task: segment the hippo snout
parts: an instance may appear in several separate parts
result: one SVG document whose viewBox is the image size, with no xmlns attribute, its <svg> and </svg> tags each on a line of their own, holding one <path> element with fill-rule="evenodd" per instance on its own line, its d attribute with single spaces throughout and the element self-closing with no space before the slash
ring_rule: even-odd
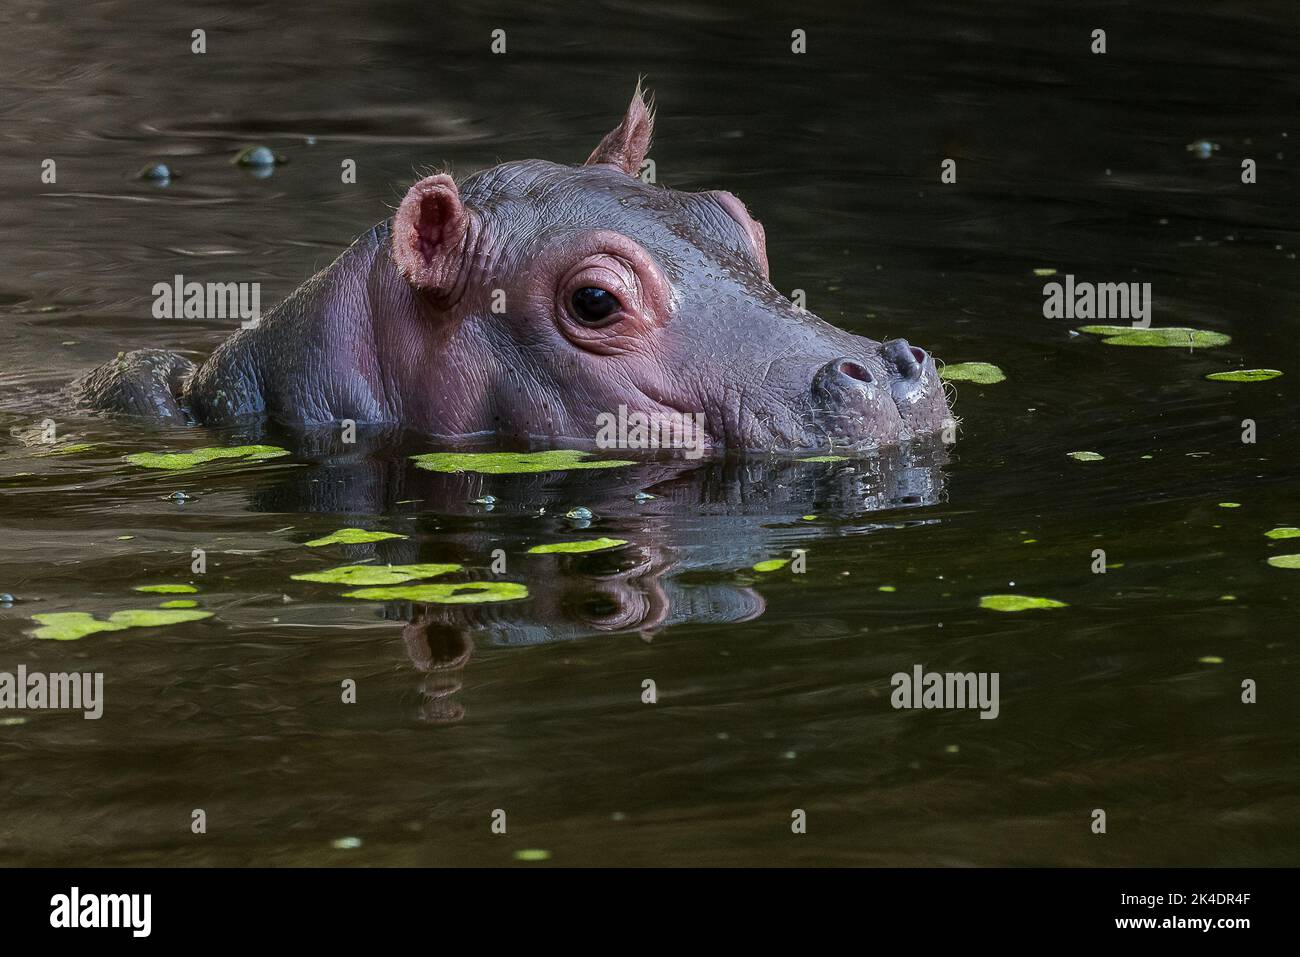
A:
<svg viewBox="0 0 1300 957">
<path fill-rule="evenodd" d="M 814 380 L 814 393 L 820 391 L 834 396 L 852 395 L 860 392 L 869 395 L 873 395 L 877 385 L 877 379 L 863 360 L 846 357 L 842 357 L 833 360 L 821 368 Z"/>
<path fill-rule="evenodd" d="M 942 384 L 933 360 L 925 350 L 911 345 L 906 339 L 895 339 L 881 345 L 876 355 L 844 356 L 830 360 L 815 371 L 811 385 L 812 402 L 818 424 L 834 444 L 873 445 L 902 436 L 934 431 L 947 411 Z"/>
<path fill-rule="evenodd" d="M 897 373 L 902 381 L 914 381 L 921 379 L 925 363 L 930 362 L 930 357 L 923 349 L 913 346 L 905 339 L 900 338 L 888 341 L 882 345 L 882 355 Z"/>
<path fill-rule="evenodd" d="M 892 378 L 882 364 L 864 357 L 846 356 L 831 360 L 817 370 L 811 383 L 812 402 L 818 424 L 832 444 L 841 445 L 873 444 L 890 434 L 898 435 L 902 430 L 902 420 L 892 395 Z"/>
<path fill-rule="evenodd" d="M 932 359 L 925 350 L 912 345 L 905 339 L 889 340 L 882 345 L 881 354 L 891 374 L 891 394 L 901 410 L 915 405 L 925 400 L 928 390 L 938 388 L 938 375 Z"/>
</svg>

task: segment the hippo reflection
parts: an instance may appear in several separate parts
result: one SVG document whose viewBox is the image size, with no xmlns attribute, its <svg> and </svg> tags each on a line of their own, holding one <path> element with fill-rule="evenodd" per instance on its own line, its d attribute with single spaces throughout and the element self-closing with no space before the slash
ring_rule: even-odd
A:
<svg viewBox="0 0 1300 957">
<path fill-rule="evenodd" d="M 828 462 L 749 460 L 693 462 L 655 458 L 620 468 L 518 475 L 427 472 L 415 466 L 409 453 L 425 447 L 385 443 L 343 447 L 329 432 L 303 436 L 299 452 L 317 460 L 314 468 L 288 470 L 254 491 L 253 507 L 266 511 L 327 513 L 335 523 L 403 531 L 409 538 L 338 547 L 329 554 L 329 564 L 451 562 L 466 566 L 459 579 L 522 582 L 530 590 L 526 599 L 497 603 L 450 605 L 391 600 L 376 606 L 380 617 L 406 623 L 401 632 L 409 658 L 420 673 L 426 720 L 457 720 L 463 711 L 455 696 L 475 645 L 522 646 L 611 635 L 632 635 L 648 641 L 670 625 L 737 623 L 760 617 L 766 606 L 750 566 L 827 536 L 864 534 L 883 526 L 915 521 L 900 513 L 883 520 L 873 513 L 934 504 L 943 494 L 944 447 L 901 447 L 866 458 Z M 529 554 L 535 544 L 598 537 L 626 540 L 625 546 L 583 554 Z M 833 531 L 800 519 L 811 512 L 834 519 Z M 577 504 L 593 512 L 591 521 L 564 517 Z M 500 575 L 491 571 L 495 549 L 506 562 Z"/>
</svg>

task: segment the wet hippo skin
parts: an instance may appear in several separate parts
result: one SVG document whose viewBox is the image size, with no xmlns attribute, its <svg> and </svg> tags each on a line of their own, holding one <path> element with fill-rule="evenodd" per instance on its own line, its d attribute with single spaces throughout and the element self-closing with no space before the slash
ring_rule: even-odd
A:
<svg viewBox="0 0 1300 957">
<path fill-rule="evenodd" d="M 724 191 L 682 192 L 644 182 L 637 176 L 652 140 L 653 112 L 638 88 L 622 121 L 579 167 L 532 159 L 502 164 L 457 181 L 441 172 L 412 184 L 392 219 L 371 229 L 251 328 L 240 329 L 199 366 L 159 349 L 122 354 L 74 383 L 83 405 L 167 421 L 222 425 L 265 419 L 289 426 L 320 426 L 349 420 L 445 437 L 479 436 L 590 443 L 598 433 L 598 417 L 624 409 L 650 416 L 690 416 L 702 426 L 704 447 L 770 451 L 875 447 L 944 431 L 953 421 L 933 358 L 901 338 L 882 343 L 842 331 L 792 304 L 770 284 L 764 230 L 738 198 Z"/>
</svg>

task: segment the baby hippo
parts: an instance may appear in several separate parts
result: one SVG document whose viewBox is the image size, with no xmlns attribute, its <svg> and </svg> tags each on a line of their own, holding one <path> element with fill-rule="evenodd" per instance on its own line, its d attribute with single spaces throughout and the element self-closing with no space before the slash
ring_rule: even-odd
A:
<svg viewBox="0 0 1300 957">
<path fill-rule="evenodd" d="M 386 424 L 440 437 L 497 436 L 591 446 L 616 416 L 698 423 L 704 449 L 783 451 L 871 448 L 945 430 L 953 421 L 935 364 L 926 352 L 899 338 L 883 344 L 839 330 L 786 300 L 771 284 L 763 229 L 738 198 L 725 191 L 682 192 L 645 183 L 638 175 L 650 144 L 654 117 L 638 87 L 625 116 L 579 167 L 529 159 L 488 168 L 458 183 L 448 174 L 430 175 L 411 186 L 391 220 L 373 228 L 254 326 L 237 331 L 200 366 L 160 349 L 130 353 L 91 372 L 75 384 L 82 402 L 96 408 L 215 426 L 267 418 L 287 425 Z"/>
</svg>

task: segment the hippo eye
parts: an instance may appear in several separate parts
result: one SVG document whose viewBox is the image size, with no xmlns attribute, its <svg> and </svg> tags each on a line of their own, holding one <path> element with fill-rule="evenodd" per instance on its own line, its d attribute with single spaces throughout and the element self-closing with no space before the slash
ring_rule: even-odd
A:
<svg viewBox="0 0 1300 957">
<path fill-rule="evenodd" d="M 583 323 L 589 325 L 598 325 L 619 310 L 620 304 L 616 296 L 604 289 L 597 287 L 588 286 L 577 289 L 573 294 L 571 301 L 574 315 Z"/>
</svg>

